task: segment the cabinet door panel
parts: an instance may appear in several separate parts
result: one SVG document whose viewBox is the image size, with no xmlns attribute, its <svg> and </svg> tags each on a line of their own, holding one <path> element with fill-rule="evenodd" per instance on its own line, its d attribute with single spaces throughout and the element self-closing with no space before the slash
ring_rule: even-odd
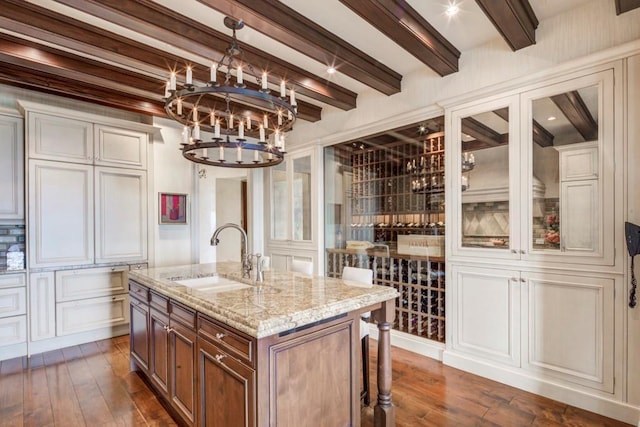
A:
<svg viewBox="0 0 640 427">
<path fill-rule="evenodd" d="M 146 172 L 126 169 L 96 167 L 96 203 L 95 207 L 96 227 L 96 262 L 128 261 L 146 259 L 147 253 L 147 187 Z"/>
<path fill-rule="evenodd" d="M 131 354 L 143 370 L 149 368 L 149 319 L 149 308 L 147 304 L 134 298 L 130 298 L 130 346 Z"/>
<path fill-rule="evenodd" d="M 30 337 L 31 341 L 35 341 L 55 336 L 55 297 L 54 272 L 47 272 L 45 273 L 31 273 L 29 282 L 30 290 L 30 308 L 29 312 L 30 320 Z"/>
<path fill-rule="evenodd" d="M 26 275 L 23 273 L 19 273 L 15 274 L 6 274 L 0 275 L 0 289 L 4 288 L 19 287 L 24 287 L 26 284 Z"/>
<path fill-rule="evenodd" d="M 452 337 L 452 346 L 456 350 L 474 354 L 494 360 L 517 366 L 520 364 L 520 277 L 517 271 L 490 269 L 488 268 L 452 266 L 453 277 L 452 290 L 453 312 L 449 319 Z"/>
<path fill-rule="evenodd" d="M 21 314 L 20 316 L 16 316 L 4 318 L 0 318 L 0 347 L 8 345 L 18 344 L 26 341 L 26 316 Z"/>
<path fill-rule="evenodd" d="M 77 165 L 37 160 L 31 160 L 30 165 L 29 214 L 30 226 L 29 241 L 30 267 L 36 267 L 75 264 L 74 265 L 92 264 L 94 260 L 93 219 L 93 176 L 92 167 L 87 165 Z"/>
<path fill-rule="evenodd" d="M 56 302 L 60 302 L 104 296 L 124 293 L 127 292 L 127 266 L 121 266 L 119 267 L 95 268 L 75 270 L 65 270 L 56 272 Z"/>
<path fill-rule="evenodd" d="M 599 248 L 598 240 L 599 223 L 598 180 L 593 180 L 563 182 L 561 186 L 562 202 L 561 216 L 562 232 L 560 242 L 563 251 L 590 252 L 597 252 Z"/>
<path fill-rule="evenodd" d="M 29 157 L 43 159 L 64 161 L 89 164 L 93 163 L 93 125 L 88 122 L 36 113 L 28 113 L 28 133 Z"/>
<path fill-rule="evenodd" d="M 101 165 L 118 166 L 132 168 L 146 169 L 146 164 L 148 137 L 146 133 L 117 128 L 99 125 L 94 125 L 96 145 L 95 165 Z"/>
<path fill-rule="evenodd" d="M 542 274 L 528 274 L 528 302 L 527 306 L 528 312 L 527 368 L 609 392 L 613 392 L 614 323 L 614 280 L 589 277 Z"/>
<path fill-rule="evenodd" d="M 218 347 L 204 340 L 198 340 L 199 403 L 200 407 L 199 425 L 209 427 L 249 427 L 255 425 L 255 371 L 229 356 Z"/>
<path fill-rule="evenodd" d="M 60 303 L 56 305 L 56 333 L 59 336 L 96 329 L 121 325 L 126 325 L 129 321 L 128 294 L 116 295 L 118 296 L 96 298 Z"/>
<path fill-rule="evenodd" d="M 195 423 L 195 399 L 196 385 L 194 381 L 195 369 L 195 341 L 196 337 L 195 332 L 177 323 L 172 322 L 170 335 L 171 345 L 170 349 L 171 353 L 170 363 L 171 375 L 170 399 L 173 406 L 180 414 L 187 424 L 192 425 Z"/>
<path fill-rule="evenodd" d="M 0 220 L 7 219 L 15 219 L 24 220 L 24 160 L 23 147 L 24 147 L 22 119 L 15 117 L 0 116 L 0 192 L 3 196 L 0 199 Z"/>
<path fill-rule="evenodd" d="M 26 290 L 23 286 L 18 288 L 14 288 L 0 289 L 0 317 L 6 317 L 26 314 Z"/>
<path fill-rule="evenodd" d="M 150 332 L 151 336 L 150 353 L 150 363 L 149 372 L 152 380 L 159 389 L 166 395 L 168 395 L 169 375 L 169 334 L 168 329 L 169 321 L 167 316 L 151 308 L 150 317 Z"/>
</svg>

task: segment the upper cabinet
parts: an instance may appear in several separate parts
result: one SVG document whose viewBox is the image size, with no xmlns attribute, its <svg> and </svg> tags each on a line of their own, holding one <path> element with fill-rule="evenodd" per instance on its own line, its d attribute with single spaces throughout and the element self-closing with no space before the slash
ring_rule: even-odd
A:
<svg viewBox="0 0 640 427">
<path fill-rule="evenodd" d="M 38 159 L 62 161 L 67 162 L 139 169 L 146 169 L 148 134 L 144 132 L 99 124 L 43 113 L 35 113 L 28 114 L 28 135 L 29 157 Z"/>
<path fill-rule="evenodd" d="M 270 241 L 285 241 L 310 242 L 312 238 L 312 225 L 315 218 L 312 214 L 313 180 L 312 168 L 314 164 L 312 153 L 307 152 L 287 157 L 285 161 L 274 167 L 270 168 L 270 184 L 269 188 L 270 206 Z"/>
<path fill-rule="evenodd" d="M 614 127 L 613 70 L 609 69 L 505 97 L 451 109 L 449 125 L 453 136 L 449 183 L 453 188 L 451 202 L 453 223 L 458 222 L 458 227 L 452 227 L 451 254 L 456 255 L 583 264 L 614 265 Z"/>
<path fill-rule="evenodd" d="M 6 115 L 0 115 L 0 193 L 2 196 L 0 199 L 0 223 L 6 220 L 13 222 L 24 222 L 24 155 L 23 120 L 18 117 Z"/>
</svg>

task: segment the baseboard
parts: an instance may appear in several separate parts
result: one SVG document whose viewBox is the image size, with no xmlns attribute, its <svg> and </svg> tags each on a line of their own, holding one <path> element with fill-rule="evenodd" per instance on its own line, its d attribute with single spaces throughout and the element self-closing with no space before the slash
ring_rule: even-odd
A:
<svg viewBox="0 0 640 427">
<path fill-rule="evenodd" d="M 640 408 L 603 396 L 576 389 L 536 377 L 531 374 L 512 367 L 501 366 L 476 359 L 466 355 L 445 350 L 443 354 L 443 364 L 511 386 L 583 409 L 625 422 L 640 427 Z"/>
<path fill-rule="evenodd" d="M 445 348 L 444 344 L 422 338 L 409 334 L 391 329 L 391 345 L 440 361 L 442 361 L 443 352 Z M 377 340 L 378 338 L 378 331 L 374 324 L 370 328 L 370 338 Z"/>
<path fill-rule="evenodd" d="M 129 334 L 129 324 L 112 327 L 108 327 L 90 331 L 59 337 L 39 341 L 31 342 L 29 348 L 30 355 L 32 355 L 58 349 L 114 337 Z"/>
<path fill-rule="evenodd" d="M 26 355 L 27 350 L 26 343 L 21 343 L 5 346 L 0 347 L 0 361 L 14 358 L 19 357 Z"/>
</svg>

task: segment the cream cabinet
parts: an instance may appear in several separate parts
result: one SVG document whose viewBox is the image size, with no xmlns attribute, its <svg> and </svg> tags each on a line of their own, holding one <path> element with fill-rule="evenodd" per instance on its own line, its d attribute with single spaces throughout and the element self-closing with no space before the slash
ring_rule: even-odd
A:
<svg viewBox="0 0 640 427">
<path fill-rule="evenodd" d="M 95 263 L 105 263 L 117 261 L 126 261 L 147 260 L 147 177 L 145 171 L 103 167 L 95 167 Z"/>
<path fill-rule="evenodd" d="M 103 125 L 81 120 L 46 113 L 28 112 L 28 141 L 30 158 L 107 166 L 122 167 L 133 169 L 146 169 L 147 146 L 149 141 L 147 133 L 113 126 Z"/>
<path fill-rule="evenodd" d="M 37 341 L 55 337 L 55 322 L 56 316 L 55 311 L 56 307 L 55 292 L 54 272 L 39 272 L 37 273 L 30 273 L 29 278 L 30 294 L 29 308 L 30 330 L 30 341 Z"/>
<path fill-rule="evenodd" d="M 128 266 L 92 268 L 83 269 L 63 270 L 55 272 L 56 330 L 56 336 L 62 336 L 95 329 L 128 324 L 129 319 L 129 310 L 127 278 Z"/>
<path fill-rule="evenodd" d="M 483 267 L 463 265 L 452 265 L 454 285 L 449 295 L 455 301 L 449 318 L 451 346 L 456 352 L 469 355 L 478 359 L 513 366 L 552 380 L 559 380 L 609 393 L 613 393 L 614 365 L 615 314 L 614 299 L 615 280 L 571 273 L 528 272 L 494 267 Z"/>
<path fill-rule="evenodd" d="M 23 120 L 18 117 L 4 115 L 0 115 L 0 193 L 2 196 L 0 199 L 0 223 L 6 220 L 14 221 L 24 222 L 24 153 Z"/>
<path fill-rule="evenodd" d="M 23 343 L 26 341 L 27 328 L 26 325 L 26 275 L 23 273 L 15 274 L 0 274 L 0 348 Z M 5 359 L 1 355 L 0 360 Z"/>
<path fill-rule="evenodd" d="M 39 160 L 29 160 L 29 200 L 28 251 L 31 268 L 51 266 L 94 264 L 94 184 L 93 167 L 85 165 Z"/>
</svg>

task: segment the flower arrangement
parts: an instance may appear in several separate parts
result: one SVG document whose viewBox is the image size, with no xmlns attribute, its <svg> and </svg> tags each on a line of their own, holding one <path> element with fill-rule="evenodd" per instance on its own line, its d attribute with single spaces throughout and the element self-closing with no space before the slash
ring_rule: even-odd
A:
<svg viewBox="0 0 640 427">
<path fill-rule="evenodd" d="M 555 244 L 559 244 L 560 240 L 559 229 L 559 222 L 558 218 L 556 214 L 552 214 L 547 216 L 546 221 L 547 230 L 545 236 L 545 240 L 549 243 Z"/>
</svg>

